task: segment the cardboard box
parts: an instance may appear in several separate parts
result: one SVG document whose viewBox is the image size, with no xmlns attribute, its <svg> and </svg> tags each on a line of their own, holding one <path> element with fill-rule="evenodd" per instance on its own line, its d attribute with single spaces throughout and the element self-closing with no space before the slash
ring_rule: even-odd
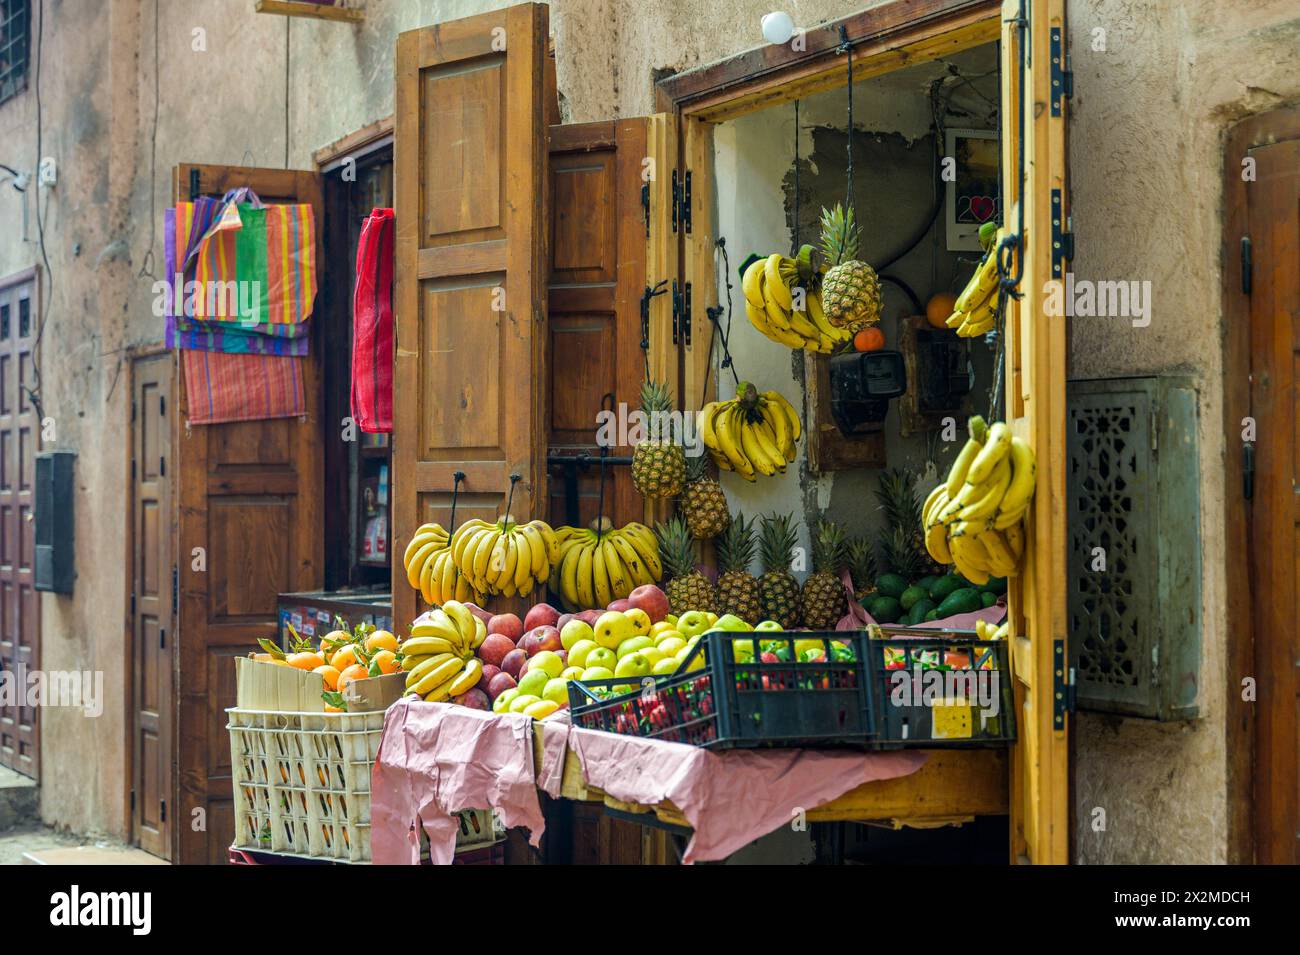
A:
<svg viewBox="0 0 1300 955">
<path fill-rule="evenodd" d="M 326 704 L 322 697 L 325 688 L 321 675 L 310 672 L 238 656 L 235 660 L 237 685 L 237 708 L 264 711 L 306 713 L 324 712 Z M 405 673 L 398 673 L 355 681 L 344 686 L 343 696 L 349 713 L 385 710 L 400 698 L 405 687 Z"/>
<path fill-rule="evenodd" d="M 353 681 L 345 685 L 343 693 L 347 711 L 352 713 L 384 710 L 401 698 L 405 688 L 406 672 L 399 672 L 376 677 Z"/>
</svg>

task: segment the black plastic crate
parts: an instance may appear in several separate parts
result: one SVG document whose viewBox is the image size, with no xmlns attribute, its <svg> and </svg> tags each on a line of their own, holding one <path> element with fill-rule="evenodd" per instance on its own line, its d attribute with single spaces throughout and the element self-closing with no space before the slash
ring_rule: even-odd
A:
<svg viewBox="0 0 1300 955">
<path fill-rule="evenodd" d="M 870 629 L 868 650 L 874 685 L 871 693 L 876 709 L 877 745 L 880 749 L 949 747 L 954 748 L 992 748 L 1008 746 L 1016 740 L 1015 708 L 1007 640 L 981 641 L 973 631 L 943 630 L 879 626 Z"/>
<path fill-rule="evenodd" d="M 742 747 L 835 747 L 870 748 L 875 726 L 869 691 L 866 634 L 852 631 L 714 633 L 706 634 L 674 674 L 644 678 L 634 691 L 611 696 L 602 694 L 634 684 L 626 678 L 569 682 L 571 723 L 575 726 L 667 740 L 718 749 Z M 800 653 L 820 649 L 823 661 L 799 662 Z M 761 660 L 764 647 L 780 658 L 775 662 Z M 703 668 L 690 670 L 703 657 Z"/>
</svg>

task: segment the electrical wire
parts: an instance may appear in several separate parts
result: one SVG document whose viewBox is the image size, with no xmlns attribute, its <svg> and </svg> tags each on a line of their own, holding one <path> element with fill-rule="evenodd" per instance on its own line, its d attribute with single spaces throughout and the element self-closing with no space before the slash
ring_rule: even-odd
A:
<svg viewBox="0 0 1300 955">
<path fill-rule="evenodd" d="M 143 258 L 138 277 L 156 278 L 152 272 L 154 261 L 154 247 L 156 239 L 156 147 L 160 102 L 159 8 L 160 0 L 154 0 L 154 32 L 153 41 L 154 103 L 150 144 L 150 233 L 149 246 Z"/>
<path fill-rule="evenodd" d="M 41 296 L 37 328 L 31 349 L 34 387 L 22 386 L 41 420 L 45 419 L 39 396 L 42 388 L 41 365 L 41 346 L 54 288 L 54 274 L 50 264 L 45 241 L 44 219 L 39 202 L 39 173 L 43 143 L 41 87 L 42 44 L 45 15 L 44 0 L 38 0 L 37 8 L 40 15 L 40 21 L 36 31 L 36 50 L 34 80 L 34 90 L 36 110 L 36 165 L 38 186 L 35 197 L 39 247 L 44 268 L 43 273 L 46 289 Z M 46 213 L 48 213 L 49 201 L 47 196 Z"/>
</svg>

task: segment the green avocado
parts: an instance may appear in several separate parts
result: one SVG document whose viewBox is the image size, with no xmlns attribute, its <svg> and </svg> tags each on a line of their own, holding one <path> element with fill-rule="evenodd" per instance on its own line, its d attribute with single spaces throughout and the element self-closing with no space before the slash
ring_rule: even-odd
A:
<svg viewBox="0 0 1300 955">
<path fill-rule="evenodd" d="M 928 591 L 924 588 L 915 584 L 906 589 L 899 598 L 900 604 L 904 610 L 909 610 L 919 601 L 928 598 Z"/>
<path fill-rule="evenodd" d="M 954 575 L 947 575 L 936 579 L 929 589 L 929 597 L 936 602 L 943 602 L 949 595 L 963 586 L 961 579 Z"/>
<path fill-rule="evenodd" d="M 971 586 L 954 591 L 940 603 L 937 609 L 937 614 L 940 619 L 958 614 L 971 613 L 982 609 L 982 605 L 979 591 Z"/>
<path fill-rule="evenodd" d="M 890 573 L 882 575 L 875 582 L 877 592 L 881 595 L 894 598 L 899 598 L 909 588 L 906 579 L 899 575 Z"/>
<path fill-rule="evenodd" d="M 869 614 L 879 623 L 896 623 L 902 615 L 902 606 L 894 596 L 878 596 L 869 602 L 867 609 Z"/>
<path fill-rule="evenodd" d="M 998 595 L 1005 593 L 1007 589 L 1007 578 L 990 576 L 988 582 L 981 588 L 984 592 L 991 593 Z"/>
<path fill-rule="evenodd" d="M 924 622 L 927 618 L 927 614 L 936 609 L 936 603 L 927 597 L 917 601 L 912 607 L 904 621 L 905 625 L 912 626 Z"/>
<path fill-rule="evenodd" d="M 932 575 L 927 575 L 913 582 L 913 586 L 918 586 L 924 588 L 928 592 L 936 580 L 940 579 L 936 576 Z"/>
<path fill-rule="evenodd" d="M 986 590 L 981 592 L 981 601 L 984 608 L 987 608 L 995 604 L 998 598 L 997 594 Z"/>
<path fill-rule="evenodd" d="M 938 613 L 937 609 L 928 612 L 925 616 L 925 622 L 930 622 L 934 621 L 938 619 Z"/>
</svg>

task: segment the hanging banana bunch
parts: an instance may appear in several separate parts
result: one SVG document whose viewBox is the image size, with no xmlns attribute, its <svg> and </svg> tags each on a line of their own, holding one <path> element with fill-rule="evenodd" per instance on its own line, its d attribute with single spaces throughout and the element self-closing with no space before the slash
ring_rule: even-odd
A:
<svg viewBox="0 0 1300 955">
<path fill-rule="evenodd" d="M 426 523 L 417 529 L 404 551 L 403 562 L 409 584 L 420 592 L 425 603 L 438 606 L 448 600 L 481 603 L 482 596 L 460 572 L 450 558 L 450 536 L 442 526 L 436 523 Z"/>
<path fill-rule="evenodd" d="M 965 288 L 955 301 L 953 312 L 946 321 L 947 327 L 956 329 L 959 337 L 976 337 L 992 330 L 996 322 L 999 291 L 999 273 L 997 265 L 997 247 L 1004 235 L 1004 231 L 987 222 L 980 230 L 980 240 L 986 250 L 981 262 Z"/>
<path fill-rule="evenodd" d="M 926 549 L 941 564 L 954 564 L 963 577 L 981 587 L 993 576 L 1010 577 L 1018 574 L 1025 541 L 1023 522 L 1035 490 L 1036 460 L 1032 449 L 1001 421 L 989 427 L 981 416 L 969 419 L 969 439 L 955 460 L 946 481 L 939 484 L 928 496 L 922 509 Z"/>
<path fill-rule="evenodd" d="M 803 245 L 796 259 L 776 253 L 753 261 L 745 270 L 741 279 L 747 315 L 752 325 L 769 339 L 791 348 L 829 354 L 852 338 L 854 329 L 834 327 L 826 317 L 818 284 L 819 276 L 812 262 L 813 246 Z"/>
<path fill-rule="evenodd" d="M 540 519 L 521 525 L 508 516 L 503 516 L 494 523 L 474 518 L 462 524 L 451 537 L 449 547 L 452 564 L 482 594 L 510 596 L 529 594 L 538 583 L 547 579 L 560 556 L 559 541 L 553 529 Z"/>
<path fill-rule="evenodd" d="M 720 468 L 736 472 L 749 481 L 756 481 L 756 474 L 771 475 L 785 472 L 787 464 L 796 458 L 795 445 L 802 432 L 797 412 L 784 396 L 772 390 L 759 393 L 752 383 L 740 381 L 737 386 L 737 397 L 726 401 L 709 402 L 699 411 L 699 428 L 701 439 Z"/>
<path fill-rule="evenodd" d="M 657 540 L 651 530 L 643 524 L 633 522 L 616 529 L 609 519 L 602 517 L 588 528 L 561 527 L 556 530 L 561 556 L 553 567 L 550 579 L 550 589 L 562 598 L 567 608 L 573 610 L 606 608 L 613 600 L 625 598 L 638 586 L 655 583 L 661 579 L 663 572 Z"/>
</svg>

